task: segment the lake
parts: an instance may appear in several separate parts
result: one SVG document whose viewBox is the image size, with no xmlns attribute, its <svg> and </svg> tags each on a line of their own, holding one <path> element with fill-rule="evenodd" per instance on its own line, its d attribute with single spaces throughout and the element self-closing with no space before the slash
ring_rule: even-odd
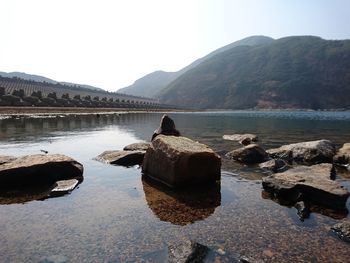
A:
<svg viewBox="0 0 350 263">
<path fill-rule="evenodd" d="M 329 230 L 331 226 L 349 215 L 330 213 L 322 209 L 316 210 L 304 221 L 299 220 L 295 208 L 280 205 L 268 198 L 261 185 L 261 178 L 266 174 L 255 166 L 245 166 L 230 160 L 223 160 L 221 184 L 205 192 L 176 192 L 154 186 L 143 179 L 138 166 L 128 168 L 101 163 L 92 159 L 106 150 L 116 150 L 134 142 L 149 141 L 161 118 L 161 113 L 120 113 L 93 115 L 70 115 L 0 118 L 0 155 L 13 155 L 40 154 L 41 150 L 68 155 L 84 165 L 84 181 L 70 194 L 60 197 L 34 201 L 30 194 L 23 199 L 0 202 L 0 262 L 70 262 L 165 262 L 164 252 L 168 246 L 190 239 L 222 253 L 228 262 L 241 255 L 268 262 L 348 262 L 350 258 L 350 246 Z M 216 151 L 221 153 L 240 147 L 236 142 L 221 139 L 224 134 L 251 133 L 258 135 L 260 145 L 267 149 L 291 143 L 312 140 L 329 139 L 339 147 L 346 142 L 350 142 L 350 112 L 233 111 L 228 112 L 170 113 L 182 135 L 208 145 Z M 350 190 L 350 175 L 342 174 L 336 179 Z M 346 207 L 350 211 L 350 200 Z"/>
</svg>

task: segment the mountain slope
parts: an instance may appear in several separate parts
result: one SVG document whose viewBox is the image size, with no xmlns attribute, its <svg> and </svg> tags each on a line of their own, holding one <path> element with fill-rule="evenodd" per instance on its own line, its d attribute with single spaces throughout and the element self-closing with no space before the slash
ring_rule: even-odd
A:
<svg viewBox="0 0 350 263">
<path fill-rule="evenodd" d="M 161 100 L 165 103 L 188 107 L 205 108 L 245 109 L 250 108 L 299 108 L 322 109 L 350 108 L 350 103 L 348 99 L 350 95 L 350 40 L 338 41 L 328 41 L 317 37 L 305 36 L 283 38 L 262 46 L 241 46 L 232 48 L 213 56 L 196 67 L 188 71 L 167 86 L 161 95 Z"/>
<path fill-rule="evenodd" d="M 8 73 L 4 72 L 0 72 L 0 76 L 5 77 L 12 78 L 14 77 L 26 80 L 29 80 L 37 82 L 46 82 L 52 84 L 56 84 L 58 83 L 64 85 L 73 86 L 77 86 L 92 90 L 98 90 L 103 91 L 103 89 L 95 87 L 88 85 L 80 84 L 76 84 L 68 82 L 59 82 L 42 76 L 20 72 L 10 72 Z"/>
<path fill-rule="evenodd" d="M 173 81 L 184 73 L 194 68 L 201 63 L 205 61 L 218 54 L 237 46 L 242 46 L 246 45 L 251 46 L 262 45 L 267 44 L 273 41 L 273 39 L 269 37 L 263 36 L 251 36 L 238 41 L 232 43 L 216 50 L 212 52 L 204 57 L 197 60 L 192 63 L 184 68 L 176 72 L 172 72 L 156 71 L 145 76 L 137 80 L 133 84 L 129 86 L 118 90 L 118 92 L 129 94 L 137 96 L 142 96 L 156 98 L 163 89 Z"/>
</svg>

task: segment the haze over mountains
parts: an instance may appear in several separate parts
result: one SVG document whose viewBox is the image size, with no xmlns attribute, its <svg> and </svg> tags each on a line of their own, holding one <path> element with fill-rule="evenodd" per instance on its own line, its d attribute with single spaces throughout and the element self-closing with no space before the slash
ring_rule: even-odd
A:
<svg viewBox="0 0 350 263">
<path fill-rule="evenodd" d="M 325 40 L 318 37 L 308 36 L 296 36 L 283 38 L 275 40 L 271 38 L 260 36 L 254 36 L 233 43 L 215 51 L 177 72 L 156 71 L 138 80 L 132 85 L 118 91 L 134 95 L 156 97 L 165 103 L 185 107 L 221 109 L 281 108 L 322 109 L 350 109 L 350 57 L 350 40 Z"/>
</svg>

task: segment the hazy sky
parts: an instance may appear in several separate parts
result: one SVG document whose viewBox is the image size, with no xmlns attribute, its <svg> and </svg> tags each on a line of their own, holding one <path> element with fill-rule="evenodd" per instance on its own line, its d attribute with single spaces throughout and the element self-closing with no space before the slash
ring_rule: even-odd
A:
<svg viewBox="0 0 350 263">
<path fill-rule="evenodd" d="M 176 71 L 214 50 L 222 46 L 252 35 L 264 35 L 276 38 L 293 35 L 316 35 L 326 39 L 350 39 L 350 0 L 192 0 L 126 0 L 122 1 L 116 0 L 0 0 L 0 71 L 18 71 L 45 76 L 57 80 L 93 85 L 111 91 L 130 85 L 137 79 L 156 70 Z"/>
</svg>

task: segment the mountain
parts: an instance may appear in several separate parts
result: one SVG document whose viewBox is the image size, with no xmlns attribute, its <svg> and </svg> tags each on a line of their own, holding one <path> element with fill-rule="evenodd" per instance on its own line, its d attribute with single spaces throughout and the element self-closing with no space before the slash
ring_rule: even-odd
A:
<svg viewBox="0 0 350 263">
<path fill-rule="evenodd" d="M 37 82 L 44 82 L 52 84 L 56 84 L 58 83 L 64 85 L 73 86 L 77 86 L 92 90 L 104 91 L 103 89 L 95 87 L 88 85 L 80 84 L 76 84 L 68 82 L 59 82 L 42 76 L 24 73 L 22 72 L 10 72 L 8 73 L 4 72 L 0 72 L 0 76 L 9 78 L 13 78 L 14 77 L 26 80 L 29 80 Z"/>
<path fill-rule="evenodd" d="M 212 52 L 206 56 L 195 61 L 189 65 L 182 69 L 176 72 L 156 71 L 145 76 L 137 80 L 131 85 L 127 87 L 118 90 L 118 92 L 124 93 L 137 96 L 151 97 L 154 98 L 168 85 L 177 78 L 186 72 L 194 68 L 201 63 L 205 61 L 218 54 L 237 46 L 245 46 L 243 45 L 253 46 L 267 44 L 273 41 L 273 39 L 269 37 L 263 36 L 253 36 L 237 41 L 218 49 Z"/>
<path fill-rule="evenodd" d="M 187 71 L 172 82 L 160 93 L 161 102 L 185 107 L 227 109 L 274 108 L 334 109 L 350 109 L 350 40 L 325 40 L 318 37 L 308 36 L 294 36 L 271 41 L 265 45 L 237 46 L 215 54 L 195 67 Z"/>
</svg>

